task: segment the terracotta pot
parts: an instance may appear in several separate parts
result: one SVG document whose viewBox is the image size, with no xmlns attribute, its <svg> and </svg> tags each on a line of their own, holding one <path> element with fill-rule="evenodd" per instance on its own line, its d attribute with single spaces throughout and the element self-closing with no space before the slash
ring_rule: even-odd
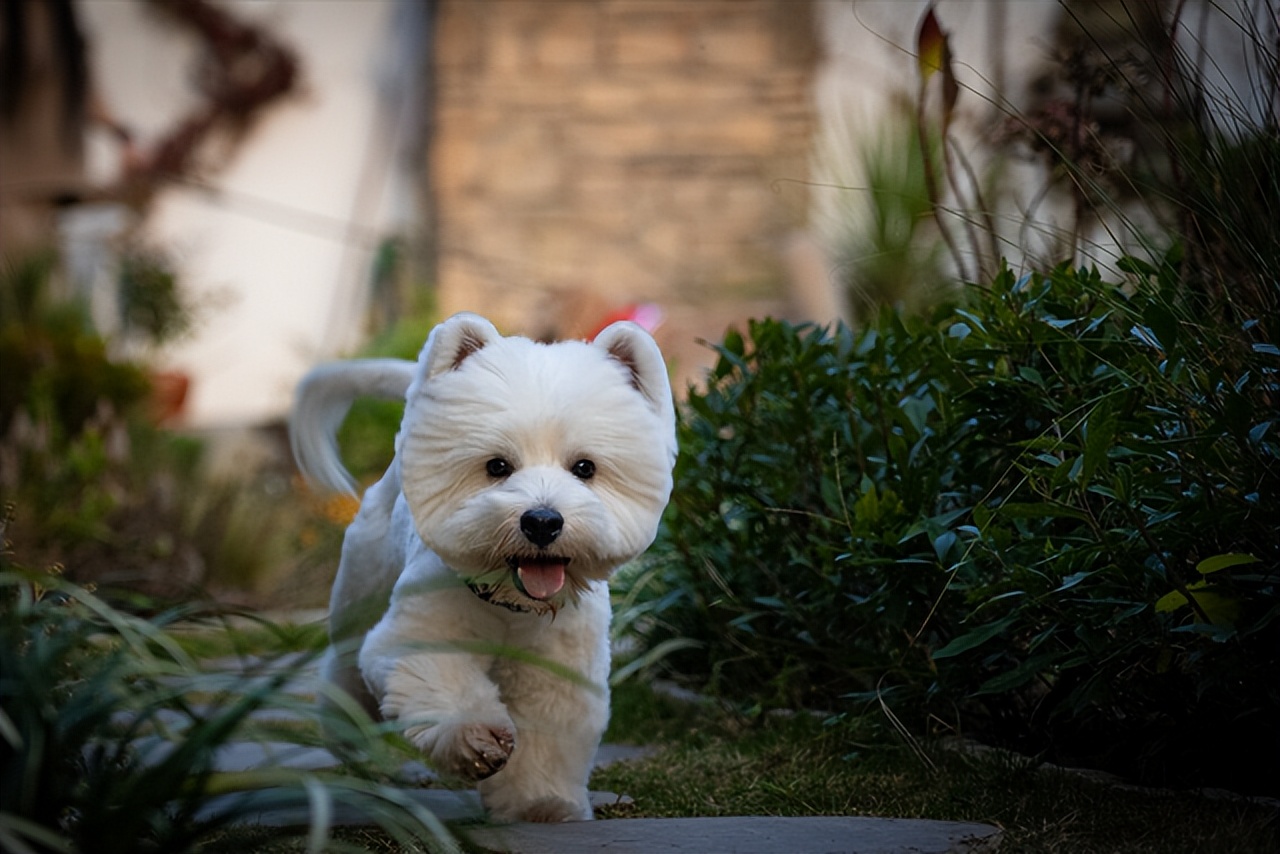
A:
<svg viewBox="0 0 1280 854">
<path fill-rule="evenodd" d="M 181 420 L 184 413 L 191 383 L 190 377 L 185 373 L 178 371 L 154 371 L 148 376 L 151 384 L 150 401 L 150 415 L 156 424 L 165 425 Z"/>
</svg>

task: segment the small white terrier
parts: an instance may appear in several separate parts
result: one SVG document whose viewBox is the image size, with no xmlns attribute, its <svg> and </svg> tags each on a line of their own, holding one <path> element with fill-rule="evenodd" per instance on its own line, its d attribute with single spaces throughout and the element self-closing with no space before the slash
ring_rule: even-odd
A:
<svg viewBox="0 0 1280 854">
<path fill-rule="evenodd" d="M 403 398 L 406 404 L 391 466 L 366 493 L 346 536 L 330 606 L 325 678 L 404 729 L 405 734 L 438 768 L 479 781 L 481 799 L 495 821 L 560 821 L 592 818 L 585 783 L 608 717 L 610 603 L 606 583 L 614 569 L 649 547 L 670 494 L 676 451 L 672 395 L 664 363 L 655 342 L 641 327 L 625 321 L 609 326 L 592 341 L 545 344 L 501 335 L 480 316 L 460 313 L 434 328 L 417 362 L 382 360 L 345 361 L 315 368 L 300 385 L 291 425 L 294 453 L 305 476 L 326 487 L 354 492 L 355 484 L 340 462 L 334 434 L 357 396 Z"/>
</svg>

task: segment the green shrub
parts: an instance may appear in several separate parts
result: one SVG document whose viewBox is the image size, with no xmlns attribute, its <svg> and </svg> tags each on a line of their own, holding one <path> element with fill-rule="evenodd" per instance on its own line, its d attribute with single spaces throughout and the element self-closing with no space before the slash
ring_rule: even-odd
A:
<svg viewBox="0 0 1280 854">
<path fill-rule="evenodd" d="M 158 428 L 152 420 L 149 375 L 144 365 L 114 356 L 107 340 L 95 331 L 81 306 L 52 297 L 56 257 L 38 256 L 10 263 L 0 271 L 0 361 L 5 373 L 0 388 L 0 506 L 14 508 L 8 534 L 20 552 L 43 564 L 63 563 L 80 583 L 102 582 L 171 598 L 211 587 L 251 589 L 279 564 L 279 541 L 290 532 L 289 505 L 261 489 L 210 483 L 202 470 L 203 445 L 197 440 Z M 175 302 L 176 282 L 160 266 L 126 259 L 126 277 L 133 277 L 131 305 L 152 294 L 150 337 L 181 331 L 182 314 Z"/>
<path fill-rule="evenodd" d="M 144 373 L 138 366 L 111 360 L 104 340 L 93 332 L 85 312 L 75 303 L 55 303 L 47 295 L 56 259 L 48 255 L 27 258 L 0 268 L 0 364 L 4 364 L 4 381 L 0 386 L 0 434 L 11 432 L 14 419 L 23 410 L 34 424 L 51 432 L 46 441 L 56 443 L 78 434 L 105 406 L 114 412 L 126 412 L 144 400 L 150 387 Z"/>
<path fill-rule="evenodd" d="M 152 344 L 161 344 L 179 338 L 191 330 L 193 322 L 193 309 L 189 299 L 183 293 L 173 260 L 162 250 L 144 246 L 133 246 L 121 254 L 118 277 L 121 323 L 124 330 Z"/>
<path fill-rule="evenodd" d="M 928 717 L 1007 744 L 1153 776 L 1236 779 L 1280 761 L 1280 593 L 1280 479 L 1276 317 L 1249 320 L 1240 329 L 1180 293 L 1174 255 L 1161 268 L 1127 261 L 1133 280 L 1126 289 L 1101 281 L 1095 272 L 1062 267 L 1045 276 L 1001 273 L 989 289 L 971 291 L 963 305 L 912 319 L 887 310 L 862 332 L 762 321 L 724 340 L 705 392 L 691 391 L 679 425 L 681 449 L 672 504 L 648 560 L 625 577 L 620 622 L 650 645 L 679 646 L 666 665 L 743 701 L 842 710 L 876 698 L 919 726 Z M 1275 761 L 1244 766 L 1240 749 Z"/>
</svg>

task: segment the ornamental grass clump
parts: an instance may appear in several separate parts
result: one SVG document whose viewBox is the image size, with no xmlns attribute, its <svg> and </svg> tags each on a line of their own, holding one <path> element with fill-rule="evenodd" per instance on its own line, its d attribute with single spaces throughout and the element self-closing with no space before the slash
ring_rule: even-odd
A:
<svg viewBox="0 0 1280 854">
<path fill-rule="evenodd" d="M 32 571 L 15 564 L 6 550 L 0 561 L 0 849 L 17 854 L 33 852 L 184 852 L 224 836 L 231 825 L 256 822 L 270 810 L 301 811 L 308 817 L 302 828 L 280 828 L 277 839 L 299 838 L 307 851 L 328 850 L 335 810 L 353 809 L 407 850 L 457 850 L 450 836 L 438 820 L 403 791 L 385 782 L 405 758 L 375 725 L 355 710 L 331 709 L 325 724 L 363 758 L 366 776 L 273 767 L 228 772 L 218 767 L 219 752 L 235 741 L 264 737 L 255 727 L 254 713 L 264 709 L 288 712 L 299 723 L 273 731 L 271 741 L 316 744 L 314 700 L 293 695 L 285 687 L 307 662 L 271 662 L 240 672 L 219 672 L 202 668 L 168 630 L 191 609 L 174 610 L 146 619 L 118 611 L 93 593 L 49 573 Z"/>
</svg>

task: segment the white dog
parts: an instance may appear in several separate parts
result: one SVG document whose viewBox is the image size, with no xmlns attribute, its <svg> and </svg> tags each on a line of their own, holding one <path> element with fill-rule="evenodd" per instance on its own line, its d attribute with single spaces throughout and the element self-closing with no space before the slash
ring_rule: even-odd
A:
<svg viewBox="0 0 1280 854">
<path fill-rule="evenodd" d="M 486 809 L 498 821 L 560 821 L 592 818 L 586 786 L 593 756 L 607 723 L 610 607 L 606 581 L 616 567 L 640 554 L 651 543 L 669 496 L 676 453 L 673 402 L 664 362 L 654 340 L 635 323 L 613 323 L 591 342 L 542 343 L 500 335 L 488 320 L 460 313 L 434 328 L 417 361 L 371 360 L 334 363 L 314 369 L 300 386 L 291 426 L 294 451 L 302 472 L 320 485 L 354 492 L 354 483 L 339 460 L 334 436 L 354 396 L 402 397 L 406 403 L 393 461 L 381 480 L 368 489 L 346 536 L 330 606 L 326 678 L 404 729 L 405 736 L 442 769 L 476 780 Z"/>
</svg>

